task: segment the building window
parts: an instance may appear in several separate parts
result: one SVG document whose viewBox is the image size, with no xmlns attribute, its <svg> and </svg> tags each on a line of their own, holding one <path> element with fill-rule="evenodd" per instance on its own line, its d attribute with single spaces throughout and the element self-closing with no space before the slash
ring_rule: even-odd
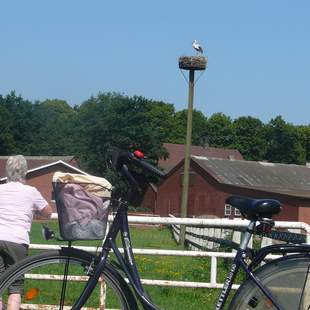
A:
<svg viewBox="0 0 310 310">
<path fill-rule="evenodd" d="M 234 208 L 230 205 L 229 204 L 225 204 L 224 213 L 225 216 L 233 216 L 240 217 L 241 215 L 240 211 L 238 209 Z"/>
<path fill-rule="evenodd" d="M 235 216 L 240 217 L 241 215 L 240 211 L 239 210 L 235 208 L 234 211 Z"/>
<path fill-rule="evenodd" d="M 230 216 L 232 213 L 232 206 L 228 204 L 225 204 L 224 213 L 225 216 Z"/>
</svg>

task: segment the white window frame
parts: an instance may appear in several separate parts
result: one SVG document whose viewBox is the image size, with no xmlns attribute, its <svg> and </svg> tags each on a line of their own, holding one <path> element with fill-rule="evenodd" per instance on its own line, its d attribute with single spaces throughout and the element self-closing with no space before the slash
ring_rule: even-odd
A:
<svg viewBox="0 0 310 310">
<path fill-rule="evenodd" d="M 238 217 L 240 217 L 241 216 L 241 212 L 236 208 L 234 208 L 234 215 Z"/>
<path fill-rule="evenodd" d="M 225 204 L 224 209 L 224 215 L 227 216 L 231 216 L 232 214 L 232 206 L 229 204 Z"/>
</svg>

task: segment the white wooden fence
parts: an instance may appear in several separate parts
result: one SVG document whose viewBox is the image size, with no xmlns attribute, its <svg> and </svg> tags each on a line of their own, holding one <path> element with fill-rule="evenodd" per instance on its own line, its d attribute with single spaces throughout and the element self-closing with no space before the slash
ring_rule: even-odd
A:
<svg viewBox="0 0 310 310">
<path fill-rule="evenodd" d="M 222 288 L 224 283 L 219 283 L 217 279 L 217 262 L 218 258 L 233 258 L 235 253 L 229 252 L 203 251 L 161 250 L 157 249 L 134 249 L 133 251 L 135 255 L 149 255 L 172 256 L 203 257 L 211 257 L 210 274 L 210 282 L 171 281 L 167 279 L 149 280 L 151 279 L 142 279 L 142 283 L 146 285 L 169 286 L 193 288 Z M 193 227 L 197 226 L 207 228 L 209 233 L 213 231 L 213 235 L 220 235 L 219 231 L 223 232 L 228 229 L 239 229 L 248 225 L 248 221 L 239 219 L 232 220 L 226 219 L 177 218 L 167 217 L 157 217 L 129 216 L 129 224 L 151 224 L 178 225 L 184 224 Z M 277 221 L 275 224 L 275 228 L 290 229 L 301 231 L 307 236 L 307 243 L 310 243 L 310 227 L 308 224 L 300 222 L 291 222 Z M 30 244 L 30 249 L 39 249 L 43 250 L 54 249 L 59 249 L 61 246 L 56 245 Z M 75 246 L 78 248 L 91 252 L 95 252 L 98 248 L 92 247 Z M 25 305 L 25 309 L 36 309 L 44 307 L 43 305 Z M 47 280 L 51 279 L 54 275 L 44 275 L 43 277 Z M 236 284 L 231 288 L 236 289 L 240 286 Z M 269 256 L 268 259 L 273 259 L 278 256 Z M 109 221 L 113 221 L 113 218 L 109 216 Z M 26 275 L 26 277 L 31 277 L 31 275 Z M 82 281 L 85 279 L 76 279 Z M 55 214 L 52 218 L 56 218 Z"/>
<path fill-rule="evenodd" d="M 220 246 L 219 239 L 230 240 L 238 244 L 240 244 L 242 236 L 242 227 L 234 229 L 227 227 L 204 227 L 186 226 L 185 242 L 189 250 L 193 251 L 210 250 L 217 250 Z M 279 233 L 280 237 L 289 237 L 293 234 L 295 239 L 306 240 L 306 233 L 302 231 L 302 229 L 291 228 L 286 228 L 287 232 Z M 262 236 L 259 243 L 256 243 L 256 247 L 264 247 L 271 244 L 281 242 L 278 240 L 274 240 L 269 237 Z M 180 225 L 173 224 L 171 225 L 173 236 L 177 243 L 180 239 Z M 249 241 L 248 247 L 252 248 L 253 244 L 253 237 Z M 290 236 L 282 235 L 289 233 Z M 175 216 L 170 215 L 171 218 Z"/>
</svg>

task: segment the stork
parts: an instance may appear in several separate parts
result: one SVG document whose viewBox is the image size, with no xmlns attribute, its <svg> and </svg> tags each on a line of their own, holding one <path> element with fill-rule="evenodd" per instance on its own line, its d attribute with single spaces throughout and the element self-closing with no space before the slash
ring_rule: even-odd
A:
<svg viewBox="0 0 310 310">
<path fill-rule="evenodd" d="M 201 46 L 198 42 L 199 41 L 195 40 L 192 42 L 192 46 L 196 51 L 198 56 L 199 52 L 201 54 L 203 54 L 203 50 Z"/>
</svg>

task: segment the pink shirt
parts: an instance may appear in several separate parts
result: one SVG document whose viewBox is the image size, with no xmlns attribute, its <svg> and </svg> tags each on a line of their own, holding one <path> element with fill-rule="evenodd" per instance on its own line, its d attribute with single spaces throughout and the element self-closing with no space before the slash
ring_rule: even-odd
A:
<svg viewBox="0 0 310 310">
<path fill-rule="evenodd" d="M 11 182 L 0 185 L 0 240 L 13 242 L 21 244 L 29 244 L 29 234 L 33 217 L 33 212 L 42 210 L 48 203 L 42 196 L 37 189 L 31 186 L 23 184 L 19 182 Z"/>
</svg>

